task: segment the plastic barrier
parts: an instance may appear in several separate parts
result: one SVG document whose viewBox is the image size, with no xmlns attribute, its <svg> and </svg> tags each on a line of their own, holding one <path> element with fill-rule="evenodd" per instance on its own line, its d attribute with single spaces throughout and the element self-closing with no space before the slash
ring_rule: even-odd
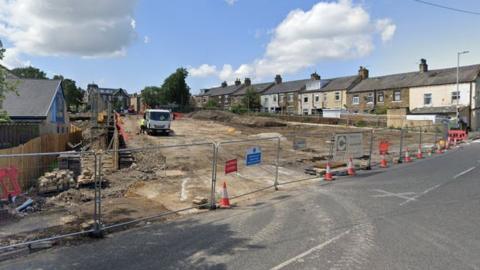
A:
<svg viewBox="0 0 480 270">
<path fill-rule="evenodd" d="M 12 167 L 10 168 L 4 168 L 0 169 L 0 187 L 1 185 L 3 191 L 0 198 L 2 199 L 6 199 L 10 196 L 17 196 L 21 194 L 21 190 L 17 179 L 18 173 L 16 168 Z"/>
<path fill-rule="evenodd" d="M 448 136 L 452 142 L 456 139 L 458 141 L 463 141 L 467 139 L 467 136 L 466 131 L 462 130 L 449 130 L 448 132 Z"/>
</svg>

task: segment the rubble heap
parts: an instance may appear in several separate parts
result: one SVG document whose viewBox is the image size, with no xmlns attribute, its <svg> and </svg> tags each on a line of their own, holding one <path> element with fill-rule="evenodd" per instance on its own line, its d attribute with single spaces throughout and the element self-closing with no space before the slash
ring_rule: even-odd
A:
<svg viewBox="0 0 480 270">
<path fill-rule="evenodd" d="M 53 186 L 74 186 L 76 183 L 73 171 L 67 170 L 62 170 L 56 169 L 54 170 L 46 173 L 38 179 L 39 181 L 39 187 L 41 188 L 45 188 Z"/>
</svg>

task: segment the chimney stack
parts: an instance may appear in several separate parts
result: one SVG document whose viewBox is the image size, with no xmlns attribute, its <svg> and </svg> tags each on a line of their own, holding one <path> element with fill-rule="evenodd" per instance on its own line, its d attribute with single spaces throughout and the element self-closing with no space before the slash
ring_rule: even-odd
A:
<svg viewBox="0 0 480 270">
<path fill-rule="evenodd" d="M 428 70 L 428 65 L 426 59 L 422 59 L 424 58 L 420 59 L 419 70 L 421 73 L 429 71 Z"/>
<path fill-rule="evenodd" d="M 311 74 L 311 80 L 320 80 L 321 79 L 320 75 L 319 75 L 315 72 Z"/>
<path fill-rule="evenodd" d="M 362 66 L 360 66 L 358 73 L 358 74 L 362 80 L 367 79 L 369 76 L 369 70 Z"/>
<path fill-rule="evenodd" d="M 237 78 L 235 81 L 235 86 L 237 86 L 241 85 L 241 83 L 240 79 Z"/>
<path fill-rule="evenodd" d="M 226 81 L 223 81 L 221 84 L 222 89 L 223 88 L 227 87 L 227 85 L 228 85 Z"/>
<path fill-rule="evenodd" d="M 249 78 L 245 78 L 244 82 L 245 86 L 248 86 L 246 87 L 251 86 L 251 79 Z"/>
<path fill-rule="evenodd" d="M 274 79 L 276 84 L 281 84 L 282 83 L 282 79 L 281 75 L 277 74 L 275 77 L 275 79 Z"/>
</svg>

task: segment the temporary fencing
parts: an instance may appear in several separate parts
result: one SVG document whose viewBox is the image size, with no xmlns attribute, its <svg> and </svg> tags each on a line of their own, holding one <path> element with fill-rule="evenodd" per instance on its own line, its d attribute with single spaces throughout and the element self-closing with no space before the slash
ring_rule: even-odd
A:
<svg viewBox="0 0 480 270">
<path fill-rule="evenodd" d="M 347 174 L 347 164 L 352 165 L 349 171 L 380 166 L 384 157 L 388 166 L 402 160 L 408 146 L 412 158 L 420 148 L 425 156 L 446 134 L 442 126 L 430 126 L 400 129 L 370 129 L 364 128 L 350 129 L 332 126 L 326 129 L 309 130 L 305 128 L 292 133 L 276 136 L 254 135 L 242 140 L 154 146 L 141 148 L 120 149 L 96 152 L 66 152 L 0 155 L 0 195 L 4 201 L 18 195 L 16 217 L 11 218 L 0 204 L 0 250 L 47 240 L 83 234 L 101 235 L 103 231 L 133 224 L 138 222 L 191 210 L 195 208 L 214 209 L 222 197 L 222 189 L 225 182 L 231 199 L 268 189 L 275 190 L 280 185 L 311 179 L 323 179 L 326 163 L 330 164 L 334 177 Z"/>
<path fill-rule="evenodd" d="M 93 214 L 94 192 L 93 185 L 95 178 L 95 164 L 88 161 L 96 159 L 92 152 L 52 152 L 50 153 L 33 153 L 0 155 L 0 250 L 7 246 L 14 246 L 18 244 L 56 238 L 60 235 L 80 234 L 89 232 L 89 226 L 94 220 Z M 81 186 L 91 186 L 93 188 L 77 189 Z"/>
<path fill-rule="evenodd" d="M 220 142 L 217 147 L 216 166 L 216 179 L 215 191 L 220 191 L 225 181 L 228 185 L 229 195 L 233 198 L 249 194 L 258 191 L 274 187 L 276 188 L 278 184 L 279 170 L 278 164 L 281 139 L 278 137 L 267 137 L 263 138 L 254 138 L 242 140 Z M 220 197 L 220 193 L 216 192 L 216 200 L 218 201 Z"/>
</svg>

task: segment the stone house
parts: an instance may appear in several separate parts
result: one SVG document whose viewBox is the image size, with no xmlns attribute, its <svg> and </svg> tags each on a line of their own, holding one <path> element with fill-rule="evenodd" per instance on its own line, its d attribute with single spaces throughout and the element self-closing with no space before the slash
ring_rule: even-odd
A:
<svg viewBox="0 0 480 270">
<path fill-rule="evenodd" d="M 347 94 L 347 102 L 346 106 L 349 112 L 358 113 L 386 112 L 387 109 L 409 108 L 409 88 L 411 85 L 411 79 L 422 71 L 417 72 L 396 74 L 376 77 L 368 77 L 368 70 L 361 66 L 359 73 L 361 73 L 361 81 L 350 90 Z"/>
<path fill-rule="evenodd" d="M 261 99 L 262 111 L 267 112 L 271 112 L 292 114 L 296 114 L 301 107 L 300 92 L 306 88 L 306 83 L 311 79 L 303 80 L 299 80 L 284 82 L 282 81 L 282 77 L 277 74 L 274 80 L 274 85 L 262 94 Z"/>
<path fill-rule="evenodd" d="M 97 111 L 107 110 L 108 104 L 110 101 L 112 104 L 112 108 L 117 107 L 118 110 L 123 110 L 127 109 L 130 105 L 130 97 L 126 90 L 121 88 L 100 88 L 97 84 L 91 83 L 93 84 L 88 84 L 87 89 L 88 103 L 92 107 L 92 102 L 97 104 Z"/>
<path fill-rule="evenodd" d="M 252 84 L 250 78 L 245 78 L 244 83 L 244 87 L 237 91 L 232 94 L 232 103 L 235 104 L 240 104 L 248 89 L 252 89 L 257 93 L 262 94 L 273 86 L 275 84 L 272 82 L 262 83 Z"/>
<path fill-rule="evenodd" d="M 325 109 L 341 111 L 344 110 L 347 103 L 347 91 L 360 81 L 361 77 L 359 76 L 350 76 L 328 79 L 323 79 L 321 80 L 318 74 L 315 73 L 311 75 L 311 81 L 306 83 L 306 89 L 301 94 L 302 103 L 298 113 L 301 114 L 322 114 Z"/>
<path fill-rule="evenodd" d="M 223 81 L 221 85 L 222 86 L 208 89 L 204 89 L 203 92 L 195 97 L 195 101 L 198 107 L 204 107 L 209 100 L 213 100 L 218 104 L 219 108 L 229 110 L 231 107 L 233 99 L 232 94 L 240 90 L 245 87 L 238 78 L 233 85 L 228 85 L 227 82 Z"/>
</svg>

